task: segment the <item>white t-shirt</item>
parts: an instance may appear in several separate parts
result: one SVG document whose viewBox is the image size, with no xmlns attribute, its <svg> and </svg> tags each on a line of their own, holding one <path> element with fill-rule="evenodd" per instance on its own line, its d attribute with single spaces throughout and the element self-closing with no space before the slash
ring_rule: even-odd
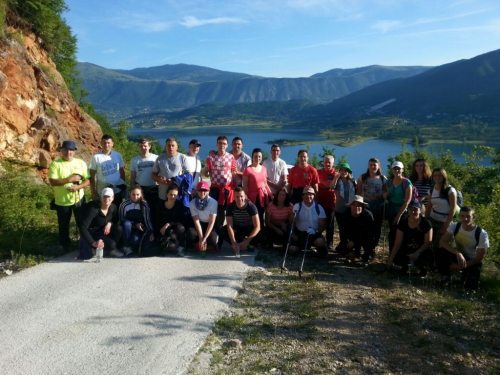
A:
<svg viewBox="0 0 500 375">
<path fill-rule="evenodd" d="M 246 168 L 247 166 L 251 165 L 251 157 L 247 154 L 243 152 L 242 152 L 240 156 L 236 159 L 237 158 L 233 155 L 235 159 L 236 163 L 237 170 L 242 173 Z M 242 176 L 238 175 L 233 175 L 233 179 L 232 182 L 234 187 L 237 187 L 242 185 Z"/>
<path fill-rule="evenodd" d="M 120 168 L 124 167 L 123 159 L 120 153 L 113 151 L 111 151 L 110 155 L 105 155 L 100 151 L 92 156 L 90 164 L 90 169 L 96 171 L 97 181 L 97 194 L 100 195 L 103 189 L 109 185 L 114 185 L 114 192 L 117 193 L 121 191 L 116 185 L 121 185 L 126 183 L 120 178 Z"/>
<path fill-rule="evenodd" d="M 278 160 L 274 161 L 271 159 L 267 159 L 261 164 L 266 167 L 268 175 L 268 179 L 272 181 L 274 184 L 278 184 L 281 180 L 283 175 L 288 175 L 288 171 L 286 163 L 284 160 L 278 158 Z M 277 193 L 277 189 L 271 187 L 271 190 L 274 196 Z"/>
<path fill-rule="evenodd" d="M 130 171 L 132 172 L 136 172 L 136 177 L 135 181 L 141 186 L 146 187 L 151 187 L 156 185 L 156 181 L 154 181 L 151 177 L 152 170 L 154 163 L 158 157 L 158 156 L 154 154 L 150 154 L 147 158 L 143 158 L 139 155 L 135 157 L 131 160 Z"/>
<path fill-rule="evenodd" d="M 199 182 L 201 181 L 201 163 L 198 157 L 196 156 L 190 156 L 186 155 L 187 162 L 187 166 L 186 171 L 194 174 L 196 171 L 196 176 L 194 176 L 192 185 L 194 190 Z"/>
<path fill-rule="evenodd" d="M 489 248 L 489 242 L 488 235 L 486 231 L 482 230 L 479 237 L 479 242 L 476 248 L 476 242 L 475 233 L 476 227 L 471 231 L 468 232 L 464 230 L 463 226 L 461 226 L 455 238 L 455 242 L 458 250 L 463 254 L 471 259 L 476 257 L 477 253 L 477 248 L 484 249 Z M 453 223 L 448 226 L 447 232 L 453 235 L 456 227 L 457 223 Z"/>
<path fill-rule="evenodd" d="M 301 231 L 306 231 L 310 228 L 317 230 L 319 227 L 319 218 L 326 218 L 326 214 L 324 210 L 321 205 L 318 205 L 319 211 L 319 216 L 315 207 L 316 203 L 314 201 L 310 208 L 306 204 L 302 203 L 302 207 L 298 213 L 300 203 L 294 204 L 293 210 L 297 212 L 296 222 L 295 224 L 297 228 Z"/>
<path fill-rule="evenodd" d="M 187 170 L 187 159 L 185 155 L 178 152 L 175 156 L 170 157 L 166 154 L 160 155 L 156 160 L 153 167 L 152 172 L 157 173 L 159 172 L 159 176 L 169 179 L 180 175 L 182 172 Z M 159 191 L 158 195 L 161 200 L 166 200 L 166 194 L 168 186 L 160 183 L 159 187 Z"/>
<path fill-rule="evenodd" d="M 432 208 L 430 217 L 437 221 L 441 222 L 445 222 L 450 211 L 450 205 L 447 199 L 440 198 L 440 192 L 434 188 L 432 191 L 431 198 Z M 453 194 L 457 195 L 455 188 L 451 187 L 449 190 L 448 195 Z"/>
<path fill-rule="evenodd" d="M 217 215 L 218 203 L 214 198 L 208 197 L 209 202 L 208 203 L 206 207 L 203 211 L 199 211 L 196 207 L 195 200 L 193 199 L 190 203 L 190 208 L 191 216 L 198 216 L 200 221 L 201 222 L 208 223 L 210 215 Z"/>
</svg>

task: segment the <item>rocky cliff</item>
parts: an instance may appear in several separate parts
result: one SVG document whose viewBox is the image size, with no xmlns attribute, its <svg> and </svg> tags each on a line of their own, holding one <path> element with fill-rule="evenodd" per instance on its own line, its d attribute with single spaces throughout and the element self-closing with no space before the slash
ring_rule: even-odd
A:
<svg viewBox="0 0 500 375">
<path fill-rule="evenodd" d="M 41 49 L 35 35 L 24 35 L 23 37 L 0 39 L 0 158 L 15 159 L 25 163 L 44 168 L 48 167 L 53 160 L 59 156 L 58 149 L 62 141 L 69 139 L 76 141 L 78 150 L 77 155 L 87 161 L 90 155 L 97 150 L 102 133 L 98 123 L 80 109 L 69 93 L 61 76 L 45 51 Z"/>
</svg>

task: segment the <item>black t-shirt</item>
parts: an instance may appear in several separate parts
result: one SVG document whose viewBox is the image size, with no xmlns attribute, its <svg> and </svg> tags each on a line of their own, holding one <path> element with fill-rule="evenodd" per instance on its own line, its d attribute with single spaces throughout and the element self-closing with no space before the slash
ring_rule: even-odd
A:
<svg viewBox="0 0 500 375">
<path fill-rule="evenodd" d="M 85 216 L 80 226 L 80 233 L 83 238 L 90 244 L 94 243 L 94 240 L 88 231 L 96 232 L 104 229 L 105 226 L 110 222 L 114 224 L 118 223 L 118 211 L 116 206 L 113 203 L 109 206 L 106 217 L 103 213 L 99 202 L 88 203 L 87 211 Z"/>
<path fill-rule="evenodd" d="M 179 200 L 176 200 L 173 207 L 169 209 L 165 207 L 165 204 L 161 204 L 160 208 L 158 212 L 158 223 L 160 228 L 167 223 L 182 222 L 187 209 Z"/>
<path fill-rule="evenodd" d="M 407 218 L 401 220 L 397 227 L 403 234 L 403 238 L 402 247 L 413 249 L 415 251 L 423 245 L 426 233 L 428 233 L 431 228 L 432 230 L 432 225 L 429 220 L 422 217 L 420 222 L 418 226 L 414 228 L 410 228 L 408 224 L 409 219 Z"/>
<path fill-rule="evenodd" d="M 233 226 L 238 227 L 248 228 L 253 226 L 252 217 L 258 215 L 258 211 L 255 205 L 247 199 L 245 206 L 241 209 L 237 208 L 236 202 L 232 202 L 232 203 L 228 205 L 226 212 L 226 217 L 233 217 Z"/>
<path fill-rule="evenodd" d="M 374 237 L 374 219 L 372 213 L 368 209 L 364 208 L 359 216 L 355 217 L 353 216 L 349 207 L 348 206 L 347 214 L 345 218 L 346 237 L 348 241 L 351 241 L 358 245 L 362 243 L 367 243 L 367 241 L 373 241 Z"/>
</svg>

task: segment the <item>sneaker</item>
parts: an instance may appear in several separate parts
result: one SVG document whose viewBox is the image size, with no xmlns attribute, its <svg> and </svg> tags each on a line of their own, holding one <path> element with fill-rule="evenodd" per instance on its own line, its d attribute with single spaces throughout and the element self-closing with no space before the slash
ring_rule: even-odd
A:
<svg viewBox="0 0 500 375">
<path fill-rule="evenodd" d="M 109 254 L 111 254 L 109 255 L 116 258 L 120 258 L 124 256 L 124 255 L 121 251 L 117 250 L 111 250 Z"/>
<path fill-rule="evenodd" d="M 362 264 L 363 267 L 368 267 L 369 266 L 369 262 L 367 261 L 363 261 Z"/>
<path fill-rule="evenodd" d="M 125 256 L 128 256 L 133 253 L 132 249 L 129 247 L 124 247 L 123 252 Z"/>
<path fill-rule="evenodd" d="M 329 242 L 327 245 L 327 250 L 332 250 L 333 248 L 333 242 Z"/>
<path fill-rule="evenodd" d="M 177 256 L 182 257 L 186 256 L 185 255 L 184 251 L 184 247 L 180 246 L 179 246 L 177 250 Z"/>
<path fill-rule="evenodd" d="M 441 277 L 440 286 L 442 288 L 446 287 L 449 285 L 451 278 L 450 280 L 450 276 L 446 275 L 444 275 Z"/>
</svg>

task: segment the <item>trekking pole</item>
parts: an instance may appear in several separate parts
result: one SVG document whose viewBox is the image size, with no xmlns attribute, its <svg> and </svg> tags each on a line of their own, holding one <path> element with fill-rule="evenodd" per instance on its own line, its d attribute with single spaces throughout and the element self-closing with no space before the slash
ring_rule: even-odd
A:
<svg viewBox="0 0 500 375">
<path fill-rule="evenodd" d="M 308 233 L 306 241 L 306 245 L 305 245 L 303 258 L 301 266 L 298 272 L 299 272 L 299 277 L 302 277 L 302 272 L 305 259 L 305 256 L 307 251 L 309 238 L 310 234 Z"/>
<path fill-rule="evenodd" d="M 286 248 L 285 254 L 281 268 L 281 274 L 282 272 L 287 270 L 285 266 L 286 259 L 288 250 L 291 242 L 291 239 L 293 231 L 295 219 L 296 219 L 297 211 L 294 211 L 294 216 L 292 222 L 290 231 L 289 236 L 288 242 Z"/>
</svg>

